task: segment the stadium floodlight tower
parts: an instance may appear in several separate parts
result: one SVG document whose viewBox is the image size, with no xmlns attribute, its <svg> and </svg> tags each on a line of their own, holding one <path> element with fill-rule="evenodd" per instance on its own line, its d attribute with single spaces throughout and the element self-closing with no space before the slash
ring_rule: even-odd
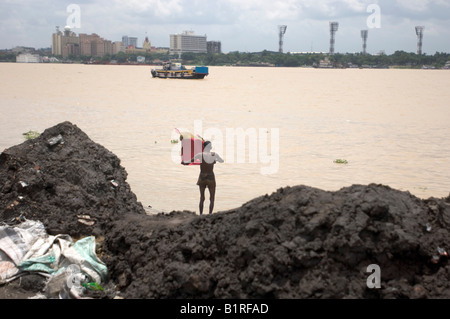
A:
<svg viewBox="0 0 450 319">
<path fill-rule="evenodd" d="M 283 53 L 283 38 L 286 31 L 287 27 L 286 25 L 281 25 L 277 27 L 279 28 L 279 53 Z"/>
<path fill-rule="evenodd" d="M 417 26 L 415 27 L 417 38 L 417 54 L 420 55 L 422 54 L 422 45 L 423 35 L 423 31 L 425 27 L 423 26 Z"/>
<path fill-rule="evenodd" d="M 368 30 L 361 30 L 361 37 L 363 41 L 363 47 L 362 45 L 363 49 L 362 54 L 365 55 L 367 54 L 367 50 L 366 52 L 367 46 Z"/>
<path fill-rule="evenodd" d="M 330 22 L 330 54 L 334 54 L 335 37 L 335 33 L 338 31 L 339 23 L 337 22 Z"/>
</svg>

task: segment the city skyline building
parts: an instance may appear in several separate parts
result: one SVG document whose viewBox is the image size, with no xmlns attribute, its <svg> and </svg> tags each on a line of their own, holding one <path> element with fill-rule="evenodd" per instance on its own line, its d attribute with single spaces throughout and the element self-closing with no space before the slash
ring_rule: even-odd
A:
<svg viewBox="0 0 450 319">
<path fill-rule="evenodd" d="M 147 51 L 150 51 L 151 49 L 151 42 L 149 40 L 148 36 L 146 36 L 144 42 L 143 40 L 142 48 Z"/>
<path fill-rule="evenodd" d="M 16 62 L 19 63 L 41 63 L 42 61 L 42 57 L 38 54 L 26 53 L 22 53 L 16 56 Z"/>
<path fill-rule="evenodd" d="M 219 41 L 207 41 L 207 53 L 222 53 L 221 46 L 221 42 Z"/>
<path fill-rule="evenodd" d="M 152 47 L 152 46 L 146 31 L 144 40 L 141 47 L 137 46 L 138 38 L 126 35 L 122 36 L 122 41 L 113 42 L 105 39 L 94 33 L 89 35 L 84 33 L 77 34 L 71 30 L 69 26 L 64 27 L 63 32 L 57 25 L 56 32 L 52 33 L 52 45 L 50 49 L 52 55 L 66 58 L 70 56 L 84 56 L 101 57 L 122 52 L 129 54 L 143 54 L 151 52 L 156 53 L 167 53 L 181 57 L 184 52 L 201 53 L 222 53 L 221 41 L 207 41 L 207 35 L 197 35 L 192 31 L 184 31 L 180 34 L 170 34 L 170 48 L 161 48 Z M 328 53 L 331 55 L 335 53 L 335 35 L 339 27 L 339 22 L 329 22 L 330 28 L 330 49 Z M 416 26 L 417 44 L 417 54 L 422 55 L 423 26 Z M 361 30 L 362 46 L 361 54 L 367 54 L 367 46 L 368 30 Z M 285 31 L 285 26 L 278 26 L 282 35 Z M 279 43 L 282 46 L 282 37 Z"/>
<path fill-rule="evenodd" d="M 125 52 L 126 47 L 124 42 L 120 41 L 116 41 L 114 42 L 113 43 L 113 54 L 118 54 L 120 52 Z"/>
<path fill-rule="evenodd" d="M 197 53 L 207 53 L 207 39 L 206 35 L 203 36 L 197 35 L 192 31 L 185 31 L 181 34 L 170 34 L 170 54 L 178 54 L 181 58 L 181 54 L 188 52 Z"/>
<path fill-rule="evenodd" d="M 138 44 L 138 38 L 136 37 L 132 37 L 125 35 L 123 36 L 122 37 L 122 42 L 125 44 L 126 48 L 131 48 L 129 47 L 136 48 L 138 47 L 137 42 Z"/>
<path fill-rule="evenodd" d="M 83 56 L 102 57 L 108 54 L 113 54 L 113 44 L 111 40 L 106 40 L 95 33 L 90 35 L 82 33 L 76 36 L 75 32 L 70 30 L 70 27 L 66 26 L 63 33 L 57 26 L 56 28 L 56 32 L 52 34 L 52 54 L 58 56 L 65 58 L 69 57 L 70 55 L 79 56 Z"/>
<path fill-rule="evenodd" d="M 113 46 L 111 41 L 103 39 L 99 35 L 95 33 L 90 35 L 86 34 L 79 34 L 80 44 L 81 48 L 80 55 L 85 56 L 96 56 L 101 57 L 108 54 L 113 54 Z"/>
<path fill-rule="evenodd" d="M 56 32 L 52 36 L 52 54 L 57 55 L 67 56 L 70 54 L 74 54 L 79 55 L 79 40 L 75 33 L 70 30 L 70 27 L 66 26 L 64 29 L 64 32 L 60 31 L 59 26 L 56 26 Z"/>
<path fill-rule="evenodd" d="M 62 46 L 62 42 L 61 44 L 62 38 L 62 33 L 59 29 L 59 26 L 56 27 L 56 32 L 52 34 L 52 54 L 55 55 L 62 55 L 62 49 L 61 51 Z"/>
</svg>

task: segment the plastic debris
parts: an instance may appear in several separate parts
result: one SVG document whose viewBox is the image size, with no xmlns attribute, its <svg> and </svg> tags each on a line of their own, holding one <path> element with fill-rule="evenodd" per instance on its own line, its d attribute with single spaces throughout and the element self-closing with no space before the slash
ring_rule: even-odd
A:
<svg viewBox="0 0 450 319">
<path fill-rule="evenodd" d="M 439 261 L 440 257 L 436 255 L 433 255 L 431 261 L 432 263 L 437 264 Z"/>
<path fill-rule="evenodd" d="M 23 188 L 27 187 L 28 185 L 26 182 L 22 181 L 19 182 Z"/>
<path fill-rule="evenodd" d="M 111 180 L 111 184 L 116 188 L 120 185 L 114 180 Z"/>
<path fill-rule="evenodd" d="M 63 144 L 64 142 L 63 143 L 63 138 L 61 134 L 58 135 L 58 136 L 48 139 L 47 141 L 49 145 L 49 146 L 53 146 L 57 144 Z"/>
<path fill-rule="evenodd" d="M 430 224 L 428 223 L 424 226 L 426 226 L 426 231 L 429 232 L 430 232 L 432 228 Z"/>
<path fill-rule="evenodd" d="M 93 226 L 95 223 L 95 219 L 93 219 L 88 215 L 77 215 L 78 219 L 78 223 L 79 222 L 88 226 Z"/>
<path fill-rule="evenodd" d="M 448 256 L 448 255 L 444 248 L 438 247 L 437 250 L 440 256 Z"/>
<path fill-rule="evenodd" d="M 23 135 L 27 140 L 34 139 L 40 136 L 40 133 L 31 130 L 25 133 L 23 133 Z"/>
<path fill-rule="evenodd" d="M 99 285 L 99 284 L 95 282 L 90 282 L 92 283 L 82 283 L 82 286 L 88 289 L 96 291 L 101 290 L 99 291 L 104 291 L 103 287 Z"/>
<path fill-rule="evenodd" d="M 28 220 L 16 226 L 0 226 L 0 284 L 7 283 L 23 275 L 35 273 L 49 277 L 45 290 L 45 294 L 39 298 L 82 298 L 82 282 L 89 282 L 104 283 L 107 277 L 107 267 L 97 256 L 95 252 L 95 239 L 92 235 L 73 242 L 69 235 L 62 234 L 54 236 L 48 235 L 42 222 Z"/>
</svg>

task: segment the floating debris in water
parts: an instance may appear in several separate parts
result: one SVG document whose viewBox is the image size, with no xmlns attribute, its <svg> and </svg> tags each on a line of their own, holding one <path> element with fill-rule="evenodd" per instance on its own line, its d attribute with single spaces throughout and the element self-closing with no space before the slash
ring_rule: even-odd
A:
<svg viewBox="0 0 450 319">
<path fill-rule="evenodd" d="M 348 164 L 348 161 L 344 159 L 337 159 L 333 161 L 335 162 L 333 163 L 340 164 Z"/>
</svg>

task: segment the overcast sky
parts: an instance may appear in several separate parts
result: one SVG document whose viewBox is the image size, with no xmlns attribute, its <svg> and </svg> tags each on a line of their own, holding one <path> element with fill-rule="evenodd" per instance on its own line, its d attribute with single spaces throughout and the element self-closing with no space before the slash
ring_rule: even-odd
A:
<svg viewBox="0 0 450 319">
<path fill-rule="evenodd" d="M 398 50 L 416 52 L 417 38 L 415 32 L 415 25 L 425 25 L 423 44 L 423 52 L 427 54 L 438 52 L 450 52 L 450 0 L 183 0 L 130 0 L 126 1 L 110 0 L 81 1 L 31 0 L 0 0 L 0 49 L 10 49 L 16 46 L 29 46 L 38 48 L 51 47 L 51 35 L 57 26 L 64 27 L 68 22 L 72 24 L 76 33 L 96 33 L 107 40 L 120 41 L 123 35 L 138 37 L 140 47 L 147 33 L 153 46 L 169 47 L 169 35 L 189 30 L 201 35 L 207 34 L 207 40 L 221 41 L 223 52 L 237 51 L 248 52 L 267 50 L 278 51 L 278 25 L 288 25 L 284 40 L 284 52 L 329 51 L 329 21 L 339 21 L 339 29 L 336 34 L 335 53 L 360 52 L 362 44 L 360 30 L 369 29 L 367 51 L 373 54 L 383 50 L 389 55 Z M 79 10 L 67 12 L 68 6 L 74 3 Z"/>
</svg>

